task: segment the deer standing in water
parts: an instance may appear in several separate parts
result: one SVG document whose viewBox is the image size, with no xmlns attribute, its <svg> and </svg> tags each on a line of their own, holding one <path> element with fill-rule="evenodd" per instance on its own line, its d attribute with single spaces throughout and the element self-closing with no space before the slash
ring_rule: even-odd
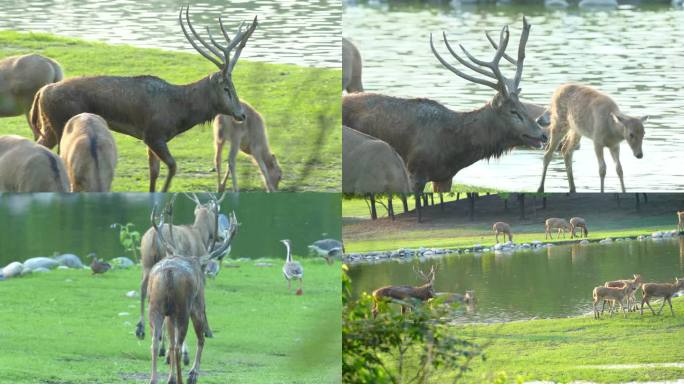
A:
<svg viewBox="0 0 684 384">
<path fill-rule="evenodd" d="M 417 274 L 423 278 L 425 284 L 416 287 L 407 285 L 397 286 L 388 286 L 382 287 L 373 291 L 372 296 L 374 301 L 372 310 L 373 318 L 377 317 L 379 302 L 385 300 L 397 300 L 401 301 L 401 313 L 404 314 L 408 308 L 407 300 L 416 300 L 424 302 L 436 296 L 433 287 L 435 276 L 435 270 L 433 265 L 427 275 L 422 270 L 413 269 Z"/>
</svg>

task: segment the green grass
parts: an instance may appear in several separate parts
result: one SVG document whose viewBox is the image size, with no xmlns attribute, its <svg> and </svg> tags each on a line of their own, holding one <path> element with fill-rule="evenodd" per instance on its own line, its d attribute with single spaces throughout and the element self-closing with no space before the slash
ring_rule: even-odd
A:
<svg viewBox="0 0 684 384">
<path fill-rule="evenodd" d="M 60 270 L 0 282 L 1 307 L 0 312 L 0 363 L 2 371 L 1 383 L 148 383 L 151 366 L 149 328 L 146 323 L 146 339 L 140 342 L 133 333 L 139 314 L 139 296 L 130 299 L 125 292 L 138 290 L 141 270 L 137 267 L 130 270 L 115 270 L 101 276 L 92 276 L 89 270 Z M 207 315 L 215 337 L 205 342 L 200 378 L 200 383 L 340 383 L 341 372 L 340 303 L 339 263 L 330 267 L 320 260 L 304 260 L 305 275 L 303 296 L 297 296 L 287 290 L 287 285 L 282 275 L 280 260 L 272 260 L 273 266 L 269 268 L 257 268 L 252 261 L 241 262 L 239 268 L 224 268 L 216 279 L 208 281 L 206 291 Z M 195 333 L 190 329 L 187 340 L 192 360 L 195 350 Z M 161 381 L 165 382 L 169 367 L 162 363 L 160 367 Z M 184 367 L 185 376 L 190 367 Z"/>
<path fill-rule="evenodd" d="M 248 102 L 260 112 L 266 121 L 270 144 L 283 169 L 282 190 L 339 191 L 341 180 L 341 143 L 340 70 L 308 68 L 292 65 L 260 63 L 241 59 L 234 71 L 233 78 L 240 99 Z M 118 45 L 111 45 L 45 34 L 0 31 L 0 58 L 27 53 L 39 53 L 57 60 L 63 67 L 66 77 L 89 75 L 153 75 L 175 84 L 181 84 L 193 82 L 215 71 L 216 67 L 198 54 L 180 53 Z M 213 139 L 210 125 L 196 127 L 177 137 L 168 144 L 178 164 L 178 172 L 173 181 L 172 190 L 212 191 L 216 190 L 216 175 L 210 171 L 213 161 Z M 122 134 L 114 133 L 120 155 L 113 187 L 113 191 L 147 191 L 149 187 L 146 147 L 142 142 Z M 257 168 L 248 156 L 240 154 L 237 167 L 239 185 L 242 190 L 264 190 Z M 0 135 L 14 134 L 33 138 L 24 116 L 2 119 Z M 161 183 L 167 169 L 162 165 Z M 228 156 L 225 148 L 224 161 Z"/>
<path fill-rule="evenodd" d="M 472 365 L 473 371 L 466 375 L 467 382 L 479 383 L 492 381 L 495 377 L 507 377 L 511 382 L 515 379 L 530 380 L 551 380 L 555 382 L 568 382 L 576 380 L 585 380 L 593 382 L 614 382 L 670 380 L 684 377 L 684 368 L 667 367 L 609 368 L 600 365 L 662 363 L 683 363 L 684 351 L 681 346 L 681 341 L 684 336 L 684 297 L 672 300 L 676 316 L 672 317 L 666 305 L 661 316 L 653 316 L 648 308 L 642 317 L 637 313 L 630 313 L 625 320 L 621 315 L 594 320 L 592 315 L 566 319 L 536 320 L 490 325 L 468 325 L 455 327 L 454 332 L 467 337 L 472 337 L 484 344 L 491 342 L 485 351 L 487 358 L 484 362 L 476 359 Z M 652 304 L 654 310 L 658 310 L 660 303 Z"/>
</svg>

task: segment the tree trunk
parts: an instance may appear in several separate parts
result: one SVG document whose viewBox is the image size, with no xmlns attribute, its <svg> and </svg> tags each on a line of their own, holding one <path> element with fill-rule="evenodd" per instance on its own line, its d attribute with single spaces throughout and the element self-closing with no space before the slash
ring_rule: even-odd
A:
<svg viewBox="0 0 684 384">
<path fill-rule="evenodd" d="M 369 194 L 369 195 L 371 211 L 371 218 L 372 220 L 376 220 L 377 218 L 377 213 L 376 206 L 375 195 L 372 193 Z"/>
</svg>

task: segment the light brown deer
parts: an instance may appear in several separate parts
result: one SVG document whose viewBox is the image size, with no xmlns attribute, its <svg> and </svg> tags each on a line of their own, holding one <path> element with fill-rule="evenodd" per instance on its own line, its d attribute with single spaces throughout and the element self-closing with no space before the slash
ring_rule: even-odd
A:
<svg viewBox="0 0 684 384">
<path fill-rule="evenodd" d="M 509 31 L 507 25 L 502 29 L 498 45 L 491 40 L 496 51 L 494 58 L 490 62 L 479 60 L 463 49 L 464 53 L 473 64 L 463 59 L 452 49 L 445 36 L 444 40 L 448 50 L 460 63 L 488 79 L 478 78 L 465 73 L 450 64 L 440 56 L 430 37 L 430 45 L 434 54 L 441 64 L 458 76 L 467 80 L 497 90 L 491 102 L 476 110 L 468 112 L 455 112 L 435 101 L 427 99 L 405 99 L 370 93 L 356 93 L 343 96 L 343 124 L 386 142 L 396 150 L 405 162 L 413 183 L 412 190 L 417 193 L 423 192 L 426 182 L 449 183 L 458 171 L 482 159 L 497 158 L 516 147 L 527 145 L 539 148 L 547 138 L 519 99 L 526 44 L 530 29 L 529 23 L 524 19 L 517 60 L 505 54 L 509 39 Z M 511 79 L 504 77 L 499 67 L 502 57 L 516 65 L 515 77 Z M 416 193 L 417 209 L 421 206 Z"/>
<path fill-rule="evenodd" d="M 343 90 L 345 90 L 349 93 L 358 92 L 364 92 L 362 81 L 362 61 L 360 53 L 356 46 L 344 37 L 342 39 L 342 66 Z"/>
<path fill-rule="evenodd" d="M 343 171 L 342 175 L 343 181 L 342 189 L 344 193 L 364 194 L 369 193 L 407 193 L 411 192 L 410 177 L 401 157 L 390 145 L 380 140 L 345 126 L 343 126 L 343 145 L 342 149 Z"/>
<path fill-rule="evenodd" d="M 164 218 L 157 219 L 156 206 L 152 214 L 152 225 L 158 235 L 157 240 L 165 251 L 165 258 L 155 265 L 150 272 L 148 292 L 149 300 L 149 316 L 152 335 L 152 370 L 150 383 L 154 384 L 158 382 L 157 365 L 163 326 L 167 325 L 170 341 L 169 355 L 170 369 L 169 382 L 182 384 L 183 380 L 180 359 L 181 346 L 184 345 L 190 319 L 191 318 L 197 340 L 197 349 L 193 365 L 188 376 L 188 384 L 196 384 L 199 375 L 201 358 L 207 328 L 204 291 L 205 285 L 204 269 L 209 262 L 216 259 L 226 252 L 237 231 L 235 215 L 231 215 L 231 225 L 224 236 L 222 244 L 214 243 L 200 256 L 186 254 L 175 247 L 172 219 L 169 222 L 167 231 L 163 230 Z M 168 231 L 169 241 L 163 236 Z"/>
<path fill-rule="evenodd" d="M 61 81 L 63 77 L 63 72 L 61 67 L 55 60 L 36 54 L 25 55 L 8 57 L 0 60 L 0 117 L 17 116 L 23 114 L 29 119 L 29 113 L 34 96 L 39 89 L 45 85 Z"/>
<path fill-rule="evenodd" d="M 505 239 L 506 234 L 511 242 L 512 242 L 512 233 L 510 225 L 504 222 L 497 222 L 493 224 L 492 228 L 495 233 L 496 244 L 497 242 L 498 244 L 498 238 L 499 234 L 503 234 Z"/>
<path fill-rule="evenodd" d="M 115 140 L 108 128 L 106 121 L 96 114 L 82 113 L 71 118 L 66 125 L 60 143 L 60 155 L 64 161 L 70 181 L 70 192 L 110 192 L 117 160 L 117 152 Z"/>
<path fill-rule="evenodd" d="M 601 286 L 593 288 L 593 304 L 594 318 L 599 320 L 604 311 L 606 302 L 610 302 L 610 317 L 613 317 L 614 305 L 617 302 L 620 306 L 620 308 L 623 312 L 624 317 L 627 317 L 623 303 L 629 294 L 630 286 L 625 283 L 622 287 L 616 288 Z M 600 314 L 597 305 L 599 301 L 603 301 L 603 305 Z"/>
<path fill-rule="evenodd" d="M 143 141 L 147 145 L 150 176 L 149 192 L 154 192 L 160 169 L 160 161 L 166 164 L 168 171 L 162 191 L 167 192 L 178 168 L 166 144 L 176 136 L 201 123 L 209 122 L 218 114 L 228 114 L 240 121 L 246 119 L 232 80 L 232 73 L 244 47 L 257 26 L 256 17 L 245 31 L 242 23 L 234 37 L 230 39 L 221 21 L 220 26 L 227 45 L 223 46 L 215 41 L 210 34 L 211 45 L 198 35 L 190 22 L 189 7 L 185 9 L 185 17 L 192 36 L 188 34 L 182 19 L 183 8 L 178 16 L 185 37 L 200 54 L 218 67 L 219 71 L 191 84 L 183 85 L 173 85 L 157 77 L 149 76 L 127 77 L 103 76 L 71 78 L 58 83 L 45 86 L 36 94 L 30 115 L 30 123 L 35 135 L 40 136 L 39 143 L 51 148 L 59 143 L 65 124 L 71 117 L 84 112 L 95 113 L 104 118 L 111 129 Z M 195 39 L 206 49 L 200 48 Z"/>
<path fill-rule="evenodd" d="M 464 294 L 454 293 L 449 293 L 437 294 L 438 297 L 444 295 L 448 296 L 444 301 L 445 304 L 459 303 L 473 306 L 476 302 L 476 298 L 474 290 L 465 290 Z"/>
<path fill-rule="evenodd" d="M 565 236 L 565 232 L 570 229 L 570 225 L 567 220 L 560 218 L 550 218 L 545 221 L 545 239 L 549 238 L 553 239 L 551 230 L 556 229 L 558 230 L 557 238 L 559 238 L 562 232 L 564 238 Z"/>
<path fill-rule="evenodd" d="M 30 140 L 16 135 L 0 136 L 0 192 L 68 192 L 69 188 L 67 173 L 63 162 L 61 158 L 46 148 L 37 144 Z"/>
<path fill-rule="evenodd" d="M 570 226 L 571 238 L 574 238 L 575 236 L 576 229 L 579 228 L 583 231 L 582 232 L 579 236 L 583 235 L 585 238 L 588 237 L 588 230 L 587 226 L 586 221 L 584 218 L 578 217 L 572 217 L 569 222 Z"/>
<path fill-rule="evenodd" d="M 397 300 L 401 302 L 401 313 L 404 314 L 410 304 L 405 302 L 408 300 L 417 300 L 423 302 L 435 297 L 435 293 L 433 286 L 435 275 L 435 270 L 433 265 L 428 274 L 414 268 L 415 272 L 424 279 L 425 284 L 417 287 L 405 285 L 401 286 L 387 286 L 379 288 L 372 292 L 373 301 L 372 314 L 375 319 L 379 310 L 379 303 L 384 300 Z"/>
<path fill-rule="evenodd" d="M 636 310 L 636 292 L 641 285 L 641 278 L 640 274 L 634 274 L 632 280 L 625 279 L 606 282 L 604 285 L 606 287 L 621 288 L 625 285 L 628 285 L 629 289 L 628 293 L 627 302 L 628 311 Z"/>
<path fill-rule="evenodd" d="M 241 102 L 245 115 L 244 121 L 237 121 L 229 115 L 218 115 L 214 118 L 213 125 L 215 152 L 214 164 L 218 179 L 218 191 L 223 193 L 229 173 L 232 179 L 233 190 L 238 192 L 237 175 L 235 168 L 237 155 L 239 150 L 251 156 L 260 170 L 262 178 L 268 192 L 275 192 L 282 177 L 282 172 L 275 155 L 271 151 L 268 141 L 265 124 L 260 114 L 248 103 Z M 221 180 L 221 159 L 223 147 L 226 141 L 230 141 L 230 147 L 228 163 L 228 169 Z"/>
<path fill-rule="evenodd" d="M 684 211 L 677 211 L 678 223 L 677 230 L 680 232 L 684 231 Z"/>
<path fill-rule="evenodd" d="M 576 192 L 572 168 L 572 158 L 575 147 L 579 142 L 582 136 L 589 138 L 593 141 L 596 156 L 599 164 L 600 192 L 604 193 L 604 180 L 606 172 L 606 165 L 604 159 L 604 148 L 608 147 L 615 163 L 621 186 L 621 191 L 625 192 L 622 168 L 619 157 L 620 144 L 624 139 L 628 143 L 635 157 L 639 159 L 643 158 L 642 144 L 644 133 L 644 123 L 648 117 L 631 117 L 621 112 L 616 103 L 607 95 L 587 86 L 572 84 L 566 84 L 559 87 L 553 95 L 550 108 L 551 118 L 549 146 L 546 151 L 544 157 L 542 177 L 538 192 L 543 192 L 546 173 L 554 151 L 562 140 L 566 140 L 562 149 L 570 192 Z"/>
<path fill-rule="evenodd" d="M 671 300 L 672 296 L 679 291 L 684 290 L 684 279 L 675 278 L 674 283 L 644 283 L 641 287 L 643 295 L 641 303 L 640 312 L 643 315 L 644 302 L 650 308 L 654 315 L 656 315 L 656 313 L 650 305 L 650 299 L 655 297 L 663 298 L 663 302 L 657 314 L 660 315 L 666 302 L 669 304 L 671 311 L 673 317 L 675 315 L 672 307 Z"/>
</svg>

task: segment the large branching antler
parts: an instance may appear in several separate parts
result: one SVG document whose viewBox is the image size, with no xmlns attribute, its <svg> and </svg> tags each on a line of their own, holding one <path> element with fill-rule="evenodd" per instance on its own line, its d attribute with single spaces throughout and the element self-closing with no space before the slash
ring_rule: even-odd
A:
<svg viewBox="0 0 684 384">
<path fill-rule="evenodd" d="M 189 13 L 189 4 L 185 7 L 181 7 L 179 15 L 179 21 L 183 32 L 186 38 L 191 44 L 195 50 L 218 67 L 226 75 L 230 74 L 235 66 L 240 56 L 242 50 L 246 45 L 247 41 L 255 30 L 258 24 L 256 16 L 247 28 L 243 30 L 245 23 L 243 20 L 232 40 L 229 36 L 220 17 L 219 22 L 220 28 L 227 45 L 220 44 L 215 40 L 208 27 L 206 29 L 211 43 L 207 43 L 197 32 L 191 24 Z M 188 32 L 183 21 L 183 12 L 185 9 L 185 19 L 192 37 Z M 200 47 L 195 40 L 197 40 L 204 48 Z M 232 59 L 230 54 L 235 48 Z"/>
<path fill-rule="evenodd" d="M 435 277 L 435 269 L 434 265 L 432 266 L 431 267 L 430 272 L 426 274 L 426 273 L 419 269 L 414 266 L 413 267 L 413 271 L 426 281 L 427 283 L 431 283 L 434 281 Z"/>
<path fill-rule="evenodd" d="M 207 256 L 203 258 L 203 262 L 208 262 L 209 260 L 218 258 L 222 256 L 227 250 L 230 247 L 233 240 L 237 233 L 238 229 L 238 224 L 235 212 L 231 212 L 229 220 L 229 226 L 223 235 L 223 240 L 217 248 L 216 246 L 217 242 L 213 242 L 211 247 Z"/>
<path fill-rule="evenodd" d="M 175 243 L 173 237 L 173 205 L 177 196 L 175 193 L 162 211 L 160 217 L 158 210 L 158 206 L 156 203 L 154 206 L 150 217 L 152 225 L 157 235 L 156 240 L 159 247 L 163 247 L 167 253 L 172 255 L 176 254 Z M 167 241 L 164 237 L 163 232 L 163 226 L 165 222 L 165 216 L 168 216 L 170 219 L 168 223 L 169 234 L 170 240 Z"/>
<path fill-rule="evenodd" d="M 510 33 L 507 25 L 503 27 L 500 33 L 498 45 L 488 33 L 485 33 L 488 40 L 496 50 L 494 57 L 491 61 L 485 61 L 477 59 L 466 50 L 464 46 L 459 44 L 459 46 L 463 53 L 472 63 L 465 60 L 452 48 L 444 31 L 443 38 L 446 46 L 451 55 L 460 63 L 473 71 L 492 79 L 496 80 L 497 83 L 470 75 L 456 68 L 445 60 L 437 51 L 434 45 L 432 34 L 430 34 L 430 46 L 433 53 L 442 65 L 460 77 L 472 82 L 490 87 L 502 93 L 506 96 L 517 92 L 521 80 L 525 54 L 525 48 L 529 34 L 530 29 L 530 25 L 525 17 L 523 19 L 523 29 L 518 50 L 518 59 L 516 60 L 505 53 L 509 41 Z M 501 72 L 499 64 L 502 57 L 517 66 L 514 80 L 507 79 Z"/>
</svg>

